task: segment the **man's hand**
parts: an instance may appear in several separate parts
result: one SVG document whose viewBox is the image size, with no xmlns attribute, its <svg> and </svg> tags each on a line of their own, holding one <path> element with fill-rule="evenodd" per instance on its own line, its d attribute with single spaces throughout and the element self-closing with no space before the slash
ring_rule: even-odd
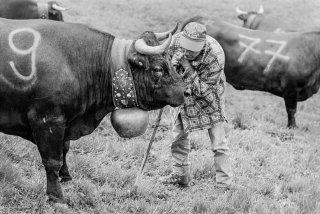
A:
<svg viewBox="0 0 320 214">
<path fill-rule="evenodd" d="M 180 65 L 182 66 L 184 71 L 181 75 L 183 79 L 187 79 L 195 72 L 189 61 L 184 57 L 185 53 L 182 49 L 179 49 L 179 50 L 175 52 L 173 56 L 171 61 L 174 66 Z"/>
<path fill-rule="evenodd" d="M 188 69 L 186 68 L 192 67 L 189 61 L 183 57 L 183 58 L 180 59 L 179 64 L 181 64 L 186 71 Z"/>
<path fill-rule="evenodd" d="M 173 56 L 171 61 L 174 66 L 176 66 L 180 64 L 180 60 L 183 58 L 184 54 L 185 53 L 181 50 L 177 50 L 179 51 L 175 52 Z"/>
</svg>

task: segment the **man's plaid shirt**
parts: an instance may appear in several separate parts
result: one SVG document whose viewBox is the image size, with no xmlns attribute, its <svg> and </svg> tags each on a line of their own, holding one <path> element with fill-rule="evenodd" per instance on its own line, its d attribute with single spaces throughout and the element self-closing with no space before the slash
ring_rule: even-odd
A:
<svg viewBox="0 0 320 214">
<path fill-rule="evenodd" d="M 225 99 L 224 95 L 226 84 L 224 71 L 225 59 L 224 51 L 220 45 L 214 38 L 207 36 L 205 45 L 198 57 L 190 63 L 195 71 L 185 82 L 190 83 L 192 92 L 191 96 L 187 97 L 185 103 L 176 109 L 179 109 L 175 115 L 175 119 L 180 112 L 184 130 L 186 131 L 193 131 L 212 128 L 216 123 L 226 121 L 225 110 Z M 181 33 L 174 35 L 169 51 L 172 56 L 177 51 L 181 48 L 179 41 Z M 177 69 L 178 73 L 184 73 L 182 66 L 178 66 Z"/>
</svg>

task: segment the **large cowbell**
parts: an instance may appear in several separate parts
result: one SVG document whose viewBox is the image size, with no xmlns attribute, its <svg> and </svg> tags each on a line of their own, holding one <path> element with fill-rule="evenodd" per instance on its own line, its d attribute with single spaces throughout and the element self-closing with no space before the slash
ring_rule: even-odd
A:
<svg viewBox="0 0 320 214">
<path fill-rule="evenodd" d="M 131 108 L 119 109 L 117 110 L 112 112 L 111 115 L 111 123 L 113 127 L 116 131 L 120 137 L 127 138 L 131 138 L 139 136 L 145 133 L 146 130 L 148 126 L 149 120 L 149 115 L 148 111 L 145 111 L 136 107 Z"/>
</svg>

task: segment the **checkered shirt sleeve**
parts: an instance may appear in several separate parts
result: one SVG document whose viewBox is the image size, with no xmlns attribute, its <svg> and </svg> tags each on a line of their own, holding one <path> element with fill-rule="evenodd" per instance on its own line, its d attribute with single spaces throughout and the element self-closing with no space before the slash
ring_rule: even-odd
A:
<svg viewBox="0 0 320 214">
<path fill-rule="evenodd" d="M 208 95 L 213 87 L 218 83 L 224 70 L 225 58 L 223 50 L 216 40 L 211 37 L 207 37 L 207 42 L 204 54 L 201 60 L 201 63 L 195 61 L 194 65 L 196 71 L 190 76 L 187 82 L 191 82 L 193 93 L 198 97 L 204 97 Z"/>
</svg>

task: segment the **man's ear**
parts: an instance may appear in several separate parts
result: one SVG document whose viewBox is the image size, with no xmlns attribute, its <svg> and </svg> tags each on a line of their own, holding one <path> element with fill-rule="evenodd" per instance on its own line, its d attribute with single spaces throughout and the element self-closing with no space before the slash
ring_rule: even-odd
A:
<svg viewBox="0 0 320 214">
<path fill-rule="evenodd" d="M 138 53 L 132 52 L 128 54 L 128 61 L 131 66 L 141 69 L 148 70 L 149 68 L 149 64 L 148 59 L 147 57 L 140 54 Z"/>
</svg>

